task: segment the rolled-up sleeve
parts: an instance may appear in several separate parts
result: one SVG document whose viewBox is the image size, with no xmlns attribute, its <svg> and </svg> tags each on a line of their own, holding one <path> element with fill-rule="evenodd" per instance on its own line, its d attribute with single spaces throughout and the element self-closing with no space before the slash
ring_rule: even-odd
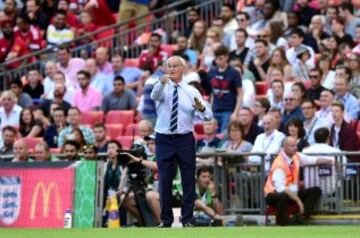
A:
<svg viewBox="0 0 360 238">
<path fill-rule="evenodd" d="M 155 101 L 162 101 L 164 98 L 164 90 L 166 85 L 162 83 L 160 81 L 156 83 L 151 93 L 151 99 Z"/>
</svg>

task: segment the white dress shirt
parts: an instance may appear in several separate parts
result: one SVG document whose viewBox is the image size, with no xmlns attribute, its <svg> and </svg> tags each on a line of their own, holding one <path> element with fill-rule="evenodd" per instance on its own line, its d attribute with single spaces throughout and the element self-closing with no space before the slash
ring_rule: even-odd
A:
<svg viewBox="0 0 360 238">
<path fill-rule="evenodd" d="M 334 121 L 331 110 L 331 109 L 330 105 L 328 108 L 322 108 L 315 113 L 315 117 L 320 118 L 324 121 L 325 121 L 325 123 L 331 126 L 334 124 Z"/>
<path fill-rule="evenodd" d="M 175 82 L 170 81 L 166 84 L 164 84 L 159 81 L 154 87 L 151 94 L 151 98 L 156 102 L 156 108 L 158 117 L 155 128 L 155 132 L 163 134 L 185 134 L 193 131 L 194 127 L 194 122 L 198 116 L 200 118 L 203 120 L 210 120 L 212 117 L 212 111 L 207 105 L 202 98 L 199 92 L 193 87 L 189 85 L 182 81 L 178 84 L 178 105 L 177 128 L 178 129 L 173 132 L 170 131 L 170 122 L 172 107 L 173 95 L 175 87 Z M 195 97 L 197 97 L 205 107 L 205 111 L 201 112 L 197 110 L 193 107 Z"/>
<path fill-rule="evenodd" d="M 18 105 L 16 103 L 13 107 L 13 108 L 9 115 L 6 114 L 4 107 L 1 107 L 0 110 L 0 129 L 6 126 L 11 125 L 9 126 L 19 127 L 20 118 L 20 114 L 23 108 Z"/>
<path fill-rule="evenodd" d="M 282 143 L 285 137 L 285 135 L 277 130 L 274 130 L 271 134 L 267 136 L 265 133 L 263 133 L 257 136 L 255 140 L 254 145 L 251 151 L 251 152 L 256 153 L 254 152 L 259 152 L 269 154 L 265 156 L 265 172 L 269 171 L 270 167 L 270 158 L 271 160 L 270 154 L 276 154 L 280 151 Z M 252 163 L 260 164 L 261 160 L 261 156 L 249 156 L 249 162 Z"/>
<path fill-rule="evenodd" d="M 325 127 L 329 129 L 330 130 L 332 124 L 328 123 L 324 120 L 323 119 L 318 117 L 314 117 L 313 119 L 309 121 L 305 120 L 304 123 L 304 127 L 306 134 L 306 138 L 309 144 L 311 145 L 315 144 L 315 141 L 314 134 L 317 129 Z"/>
</svg>

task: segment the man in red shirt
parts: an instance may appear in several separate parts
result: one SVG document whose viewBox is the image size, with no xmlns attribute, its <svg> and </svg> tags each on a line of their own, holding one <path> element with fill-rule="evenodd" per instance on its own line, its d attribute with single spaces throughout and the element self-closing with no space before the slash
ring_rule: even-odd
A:
<svg viewBox="0 0 360 238">
<path fill-rule="evenodd" d="M 20 37 L 16 37 L 10 20 L 8 19 L 4 19 L 6 20 L 1 21 L 0 25 L 2 33 L 3 33 L 3 38 L 0 39 L 0 63 L 2 63 L 6 61 L 10 61 L 17 58 L 27 54 L 29 53 L 29 51 L 25 43 Z M 19 66 L 24 61 L 15 61 L 7 66 L 9 67 L 7 68 L 15 68 Z"/>
<path fill-rule="evenodd" d="M 28 16 L 24 14 L 17 17 L 17 25 L 14 30 L 15 37 L 20 37 L 25 43 L 30 51 L 35 51 L 39 50 L 43 48 L 41 31 L 38 27 L 31 25 L 30 24 L 30 20 Z"/>
<path fill-rule="evenodd" d="M 140 57 L 139 55 L 140 63 L 140 67 L 145 68 L 150 67 L 154 72 L 160 62 L 164 62 L 168 57 L 168 53 L 161 49 L 161 37 L 160 35 L 156 33 L 152 33 L 150 38 L 149 43 L 148 49 L 142 51 Z"/>
</svg>

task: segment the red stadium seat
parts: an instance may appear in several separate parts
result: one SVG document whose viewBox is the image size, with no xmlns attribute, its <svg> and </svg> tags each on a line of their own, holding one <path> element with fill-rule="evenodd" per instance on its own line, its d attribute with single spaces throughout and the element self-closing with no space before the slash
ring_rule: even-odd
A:
<svg viewBox="0 0 360 238">
<path fill-rule="evenodd" d="M 177 50 L 177 45 L 175 44 L 164 44 L 166 45 L 161 45 L 161 49 L 163 49 L 166 53 L 167 51 L 168 56 L 172 56 L 173 52 Z"/>
<path fill-rule="evenodd" d="M 139 67 L 140 63 L 139 59 L 137 58 L 127 58 L 126 60 L 125 58 L 124 65 L 124 66 L 129 67 Z"/>
<path fill-rule="evenodd" d="M 268 216 L 271 215 L 275 215 L 276 217 L 276 224 L 278 224 L 277 216 L 278 212 L 278 211 L 275 207 L 269 206 L 268 205 L 265 211 L 265 225 L 268 225 L 269 219 L 268 221 Z M 289 216 L 291 215 L 299 212 L 299 207 L 295 204 L 289 204 L 287 210 L 287 215 Z"/>
<path fill-rule="evenodd" d="M 41 142 L 44 142 L 42 137 L 23 137 L 25 138 L 21 138 L 24 140 L 28 147 L 29 152 L 32 152 L 37 144 Z"/>
<path fill-rule="evenodd" d="M 131 136 L 120 136 L 115 139 L 120 143 L 121 143 L 122 147 L 122 148 L 127 149 L 129 149 L 132 145 L 135 139 L 136 138 L 134 138 Z"/>
<path fill-rule="evenodd" d="M 98 123 L 102 123 L 104 119 L 104 115 L 103 111 L 83 111 L 82 114 L 80 123 L 83 124 L 89 124 L 93 126 L 94 124 Z"/>
<path fill-rule="evenodd" d="M 123 135 L 124 128 L 122 124 L 105 124 L 106 129 L 108 137 L 113 140 L 117 138 L 118 137 Z"/>
<path fill-rule="evenodd" d="M 50 153 L 53 154 L 61 154 L 61 148 L 50 148 Z"/>
<path fill-rule="evenodd" d="M 194 130 L 196 134 L 204 134 L 204 128 L 203 123 L 198 123 L 194 125 Z"/>
<path fill-rule="evenodd" d="M 128 125 L 124 134 L 126 136 L 137 136 L 139 135 L 139 131 L 138 124 L 134 123 L 132 123 Z"/>
<path fill-rule="evenodd" d="M 121 124 L 125 127 L 123 128 L 127 128 L 128 125 L 134 122 L 134 111 L 132 110 L 121 110 L 117 111 L 113 110 L 115 111 L 109 111 L 106 116 L 105 121 L 106 124 Z"/>
<path fill-rule="evenodd" d="M 268 88 L 267 82 L 257 82 L 255 83 L 256 89 L 256 94 L 259 95 L 266 95 Z"/>
</svg>

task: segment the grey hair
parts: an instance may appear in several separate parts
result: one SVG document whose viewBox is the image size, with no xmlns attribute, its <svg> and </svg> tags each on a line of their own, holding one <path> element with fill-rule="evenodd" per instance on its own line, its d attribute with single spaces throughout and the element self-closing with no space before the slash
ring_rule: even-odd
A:
<svg viewBox="0 0 360 238">
<path fill-rule="evenodd" d="M 177 56 L 172 56 L 167 59 L 166 62 L 166 67 L 170 61 L 171 60 L 176 59 L 180 62 L 183 67 L 187 66 L 186 65 L 186 61 L 181 57 L 176 55 Z"/>
<path fill-rule="evenodd" d="M 15 94 L 10 90 L 5 90 L 7 91 L 3 91 L 3 93 L 1 95 L 1 100 L 3 100 L 3 98 L 7 97 L 11 97 L 15 103 L 17 102 L 17 98 Z"/>
</svg>

